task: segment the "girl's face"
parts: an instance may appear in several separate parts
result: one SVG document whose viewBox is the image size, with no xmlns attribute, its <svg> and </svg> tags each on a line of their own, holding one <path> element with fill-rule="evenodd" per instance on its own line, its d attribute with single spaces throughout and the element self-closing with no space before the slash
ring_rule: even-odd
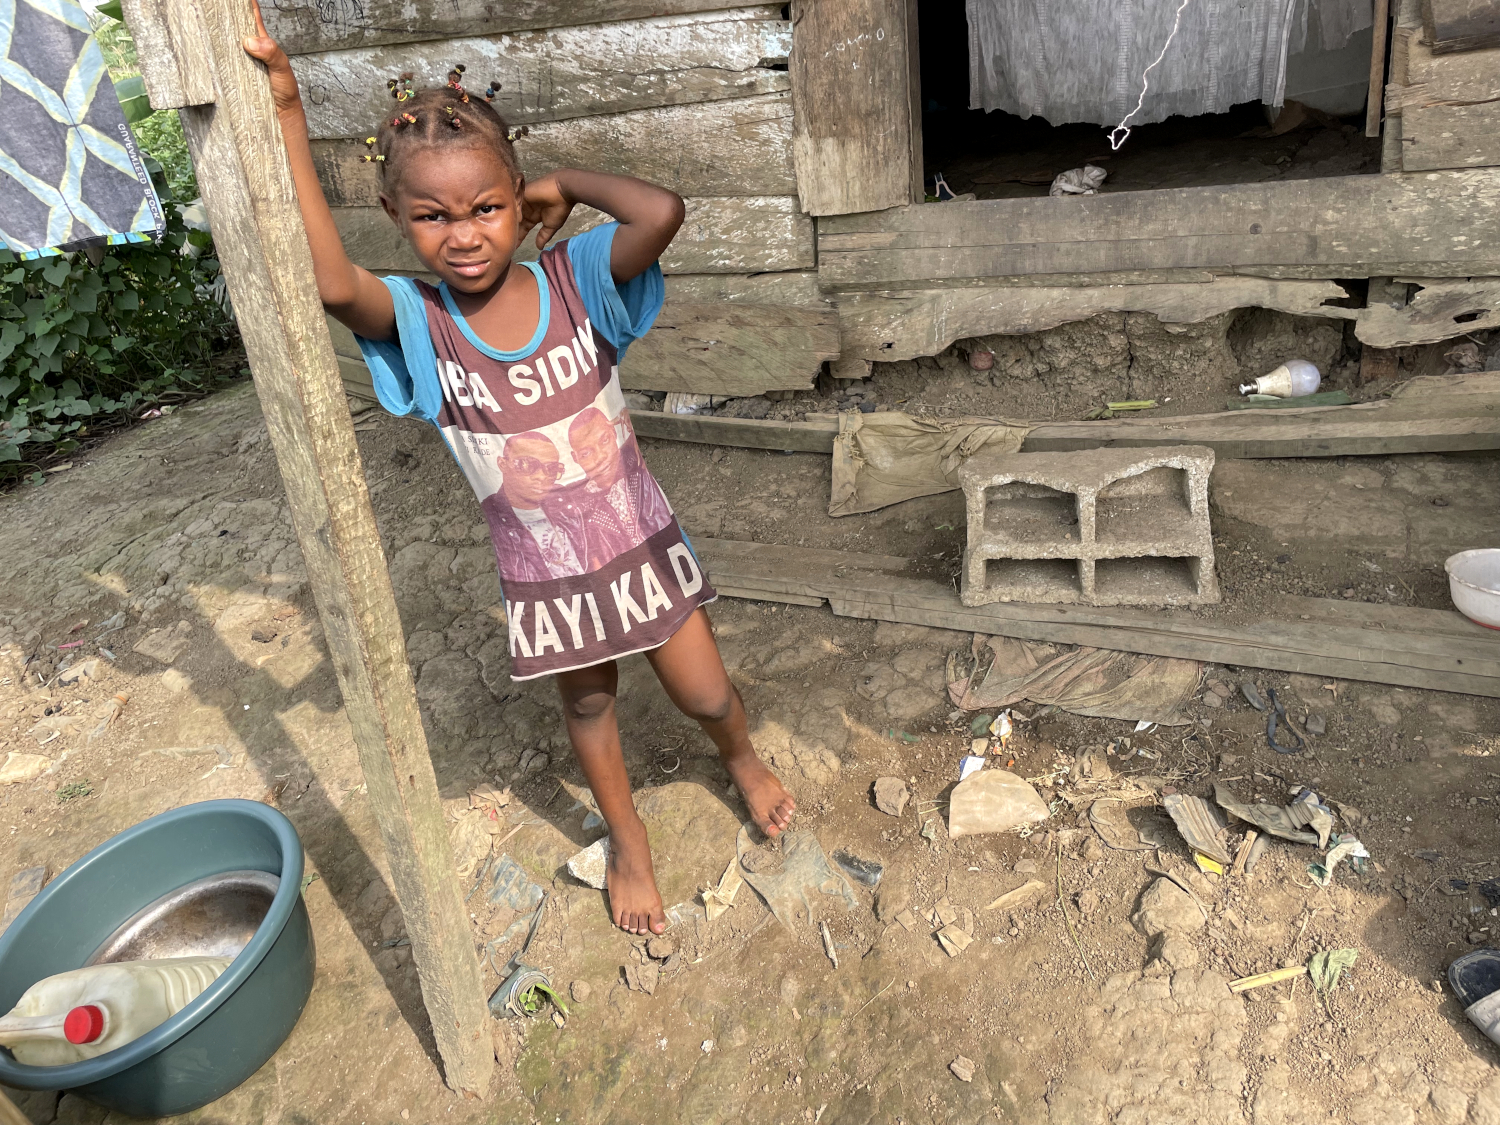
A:
<svg viewBox="0 0 1500 1125">
<path fill-rule="evenodd" d="M 456 291 L 471 294 L 484 293 L 503 281 L 520 240 L 523 182 L 509 170 L 499 155 L 486 145 L 411 149 L 392 194 L 381 194 L 382 206 L 399 227 L 424 265 Z"/>
</svg>

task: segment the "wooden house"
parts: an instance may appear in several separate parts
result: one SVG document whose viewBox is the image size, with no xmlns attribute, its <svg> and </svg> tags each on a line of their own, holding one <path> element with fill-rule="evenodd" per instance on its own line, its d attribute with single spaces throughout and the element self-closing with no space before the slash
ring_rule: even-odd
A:
<svg viewBox="0 0 1500 1125">
<path fill-rule="evenodd" d="M 807 387 L 829 360 L 840 375 L 858 375 L 869 361 L 931 355 L 968 336 L 1034 331 L 1110 310 L 1144 311 L 1185 322 L 1243 306 L 1349 319 L 1369 349 L 1438 341 L 1500 322 L 1500 3 L 1460 0 L 1402 0 L 1392 28 L 1380 174 L 1100 194 L 1092 197 L 923 202 L 921 87 L 917 33 L 920 0 L 799 0 L 789 6 L 682 0 L 278 0 L 266 21 L 291 55 L 304 89 L 320 174 L 353 259 L 379 272 L 420 269 L 378 206 L 376 178 L 360 141 L 391 108 L 385 79 L 410 70 L 419 85 L 439 84 L 452 64 L 465 63 L 472 86 L 500 83 L 496 106 L 513 125 L 529 127 L 517 150 L 530 175 L 565 165 L 631 173 L 672 186 L 687 200 L 687 222 L 663 259 L 669 301 L 655 331 L 631 352 L 622 376 L 628 388 L 739 396 Z M 362 378 L 354 340 L 335 325 L 335 344 L 351 384 Z M 1387 19 L 1378 0 L 1373 88 L 1379 103 Z M 1374 279 L 1350 301 L 1328 281 Z M 576 214 L 574 228 L 600 219 Z"/>
</svg>

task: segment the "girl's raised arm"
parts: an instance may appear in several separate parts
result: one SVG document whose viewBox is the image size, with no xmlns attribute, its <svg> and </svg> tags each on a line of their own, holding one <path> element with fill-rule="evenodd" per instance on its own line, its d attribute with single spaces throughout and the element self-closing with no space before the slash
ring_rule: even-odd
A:
<svg viewBox="0 0 1500 1125">
<path fill-rule="evenodd" d="M 607 213 L 621 224 L 611 244 L 611 273 L 616 283 L 623 283 L 643 273 L 664 251 L 684 221 L 684 201 L 672 191 L 633 177 L 570 169 L 563 169 L 527 183 L 523 205 L 523 224 L 540 224 L 536 242 L 539 249 L 559 231 L 575 204 L 583 204 Z"/>
<path fill-rule="evenodd" d="M 373 274 L 351 262 L 344 249 L 331 212 L 318 181 L 309 140 L 308 126 L 297 83 L 286 54 L 267 32 L 257 3 L 255 7 L 257 34 L 244 40 L 245 51 L 266 66 L 282 133 L 294 177 L 301 210 L 310 243 L 319 295 L 326 310 L 358 335 L 372 340 L 387 341 L 397 338 L 393 300 L 385 285 Z"/>
</svg>

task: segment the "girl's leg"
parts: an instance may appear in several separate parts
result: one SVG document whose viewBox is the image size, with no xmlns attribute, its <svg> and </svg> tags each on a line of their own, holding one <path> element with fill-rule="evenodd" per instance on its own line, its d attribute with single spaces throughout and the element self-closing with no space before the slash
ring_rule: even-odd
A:
<svg viewBox="0 0 1500 1125">
<path fill-rule="evenodd" d="M 787 828 L 796 805 L 790 793 L 757 756 L 749 739 L 746 714 L 741 697 L 725 672 L 706 611 L 701 606 L 665 644 L 646 654 L 669 697 L 683 713 L 698 721 L 717 747 L 723 763 L 746 802 L 754 823 L 768 836 L 775 836 Z"/>
<path fill-rule="evenodd" d="M 609 830 L 610 844 L 607 880 L 610 908 L 616 926 L 636 934 L 663 933 L 666 923 L 660 894 L 656 886 L 646 831 L 634 807 L 616 723 L 615 706 L 617 670 L 614 661 L 558 674 L 556 678 L 562 698 L 568 733 L 577 758 Z"/>
</svg>

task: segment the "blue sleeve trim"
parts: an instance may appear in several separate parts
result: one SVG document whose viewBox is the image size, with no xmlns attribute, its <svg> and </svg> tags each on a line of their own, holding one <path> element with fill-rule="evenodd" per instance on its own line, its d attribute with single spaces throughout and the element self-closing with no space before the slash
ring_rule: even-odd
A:
<svg viewBox="0 0 1500 1125">
<path fill-rule="evenodd" d="M 620 223 L 610 222 L 568 239 L 566 245 L 576 282 L 592 324 L 615 347 L 621 361 L 631 342 L 645 335 L 659 314 L 664 300 L 664 280 L 659 263 L 654 262 L 641 274 L 618 286 L 611 273 L 612 241 Z"/>
<path fill-rule="evenodd" d="M 441 391 L 436 372 L 436 357 L 423 300 L 414 279 L 396 276 L 380 278 L 391 293 L 395 309 L 398 341 L 372 341 L 355 335 L 372 377 L 373 385 L 381 405 L 390 413 L 400 416 L 415 415 L 435 424 L 441 405 Z"/>
</svg>

